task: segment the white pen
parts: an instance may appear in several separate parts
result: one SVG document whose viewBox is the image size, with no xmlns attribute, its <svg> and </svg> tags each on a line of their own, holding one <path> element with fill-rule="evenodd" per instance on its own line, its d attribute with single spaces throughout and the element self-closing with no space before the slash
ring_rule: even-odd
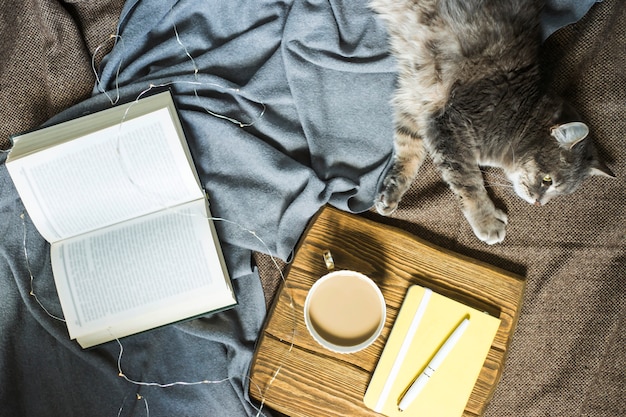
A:
<svg viewBox="0 0 626 417">
<path fill-rule="evenodd" d="M 398 406 L 400 411 L 404 411 L 417 397 L 431 377 L 441 364 L 459 340 L 469 324 L 469 318 L 465 317 L 455 329 L 436 353 L 432 360 L 429 362 L 423 371 L 414 381 L 408 389 L 400 399 Z"/>
</svg>

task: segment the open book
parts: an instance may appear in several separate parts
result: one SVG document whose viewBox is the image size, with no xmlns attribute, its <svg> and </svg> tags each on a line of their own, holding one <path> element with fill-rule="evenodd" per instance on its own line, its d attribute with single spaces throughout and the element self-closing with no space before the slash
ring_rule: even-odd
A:
<svg viewBox="0 0 626 417">
<path fill-rule="evenodd" d="M 206 196 L 198 178 L 171 95 L 164 92 L 140 100 L 14 137 L 14 145 L 7 159 L 6 165 L 31 219 L 41 234 L 51 245 L 51 260 L 54 279 L 70 337 L 84 348 L 157 327 L 233 306 L 236 300 L 211 217 Z"/>
</svg>

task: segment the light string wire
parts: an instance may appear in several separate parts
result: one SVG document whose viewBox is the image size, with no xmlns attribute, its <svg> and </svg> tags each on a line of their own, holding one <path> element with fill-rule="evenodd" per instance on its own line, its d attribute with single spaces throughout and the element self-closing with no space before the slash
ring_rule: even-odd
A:
<svg viewBox="0 0 626 417">
<path fill-rule="evenodd" d="M 115 338 L 115 340 L 119 346 L 119 354 L 117 360 L 118 376 L 132 384 L 140 386 L 152 387 L 167 388 L 177 386 L 189 386 L 207 384 L 217 384 L 225 382 L 229 380 L 229 377 L 217 380 L 202 380 L 189 382 L 187 381 L 178 381 L 166 383 L 138 381 L 130 378 L 125 374 L 122 368 L 122 359 L 124 351 L 124 348 L 119 338 Z"/>
<path fill-rule="evenodd" d="M 124 59 L 121 59 L 116 68 L 115 81 L 115 89 L 116 95 L 113 99 L 106 90 L 102 86 L 100 75 L 100 73 L 96 67 L 96 58 L 101 49 L 107 46 L 107 45 L 110 40 L 114 40 L 116 46 L 119 43 L 122 50 L 122 56 L 124 49 L 124 39 L 119 35 L 119 27 L 118 29 L 118 33 L 111 34 L 108 39 L 97 46 L 92 55 L 91 63 L 92 71 L 95 77 L 95 84 L 99 91 L 105 95 L 114 106 L 120 99 L 119 88 L 119 76 Z"/>
<path fill-rule="evenodd" d="M 27 237 L 26 216 L 24 211 L 20 215 L 23 231 L 23 238 L 22 242 L 23 248 L 24 259 L 28 274 L 29 274 L 30 286 L 30 290 L 29 295 L 33 297 L 36 302 L 45 313 L 50 317 L 61 322 L 65 322 L 65 319 L 62 318 L 53 314 L 46 308 L 37 295 L 34 288 L 34 283 L 35 279 L 31 268 L 29 254 L 27 248 Z"/>
<path fill-rule="evenodd" d="M 224 119 L 238 125 L 242 128 L 252 126 L 258 119 L 262 118 L 266 110 L 266 105 L 261 102 L 262 110 L 257 119 L 249 123 L 245 123 L 230 117 L 213 112 L 205 107 L 201 106 L 207 113 L 215 117 Z M 194 79 L 198 82 L 198 75 L 200 71 L 195 60 L 184 43 L 182 42 L 175 22 L 174 21 L 173 28 L 177 43 L 182 47 L 186 55 L 190 61 L 193 67 L 193 71 Z M 194 94 L 197 101 L 200 102 L 200 98 L 196 89 L 194 86 Z M 236 88 L 230 88 L 228 89 L 236 93 L 240 93 L 240 89 Z M 211 83 L 209 85 L 221 87 L 215 84 Z"/>
<path fill-rule="evenodd" d="M 247 374 L 243 377 L 254 385 L 261 398 L 259 407 L 247 400 L 251 406 L 257 410 L 256 416 L 266 415 L 262 411 L 265 405 L 267 392 L 278 377 L 287 358 L 293 351 L 297 329 L 297 317 L 291 289 L 286 281 L 282 270 L 267 243 L 254 231 L 234 221 L 219 217 L 210 217 L 211 220 L 232 224 L 247 232 L 260 242 L 279 273 L 284 291 L 288 298 L 287 303 L 291 309 L 293 325 L 284 355 L 280 364 L 274 372 L 263 389 Z M 126 110 L 119 126 L 126 120 L 130 108 L 152 89 L 184 83 L 193 85 L 194 94 L 197 101 L 201 101 L 196 86 L 211 86 L 223 89 L 221 85 L 213 83 L 199 82 L 198 77 L 199 69 L 187 48 L 182 41 L 175 24 L 173 29 L 177 41 L 194 67 L 194 75 L 195 81 L 172 81 L 160 84 L 150 84 L 145 90 L 141 91 L 134 101 Z M 133 385 L 150 387 L 167 388 L 177 386 L 191 386 L 205 384 L 217 384 L 225 382 L 230 378 L 213 380 L 161 382 L 150 382 L 134 380 L 126 375 L 122 366 L 122 360 L 124 353 L 124 348 L 119 338 L 114 338 L 119 347 L 117 362 L 118 376 Z M 119 83 L 119 76 L 121 69 L 122 61 L 117 65 L 115 77 L 115 98 L 104 89 L 96 64 L 96 54 L 113 39 L 123 47 L 123 38 L 118 34 L 114 34 L 96 48 L 92 56 L 92 69 L 96 78 L 97 89 L 108 98 L 112 105 L 118 104 L 120 98 Z M 65 322 L 64 319 L 53 314 L 46 308 L 36 294 L 34 287 L 35 278 L 30 267 L 27 246 L 25 216 L 23 212 L 20 216 L 22 220 L 23 230 L 23 244 L 25 261 L 29 275 L 31 289 L 30 294 L 47 315 L 56 320 Z M 248 124 L 230 117 L 221 115 L 201 106 L 210 115 L 226 120 L 243 128 L 251 126 L 264 116 L 266 109 L 266 105 L 260 101 L 262 108 L 260 114 Z M 150 412 L 147 399 L 137 393 L 137 400 L 143 400 L 147 416 Z M 148 193 L 152 198 L 156 197 L 153 193 L 143 188 L 142 193 Z M 128 178 L 137 188 L 142 187 L 129 176 Z M 120 416 L 125 406 L 125 399 L 117 415 Z M 240 89 L 226 88 L 240 95 Z M 119 156 L 122 157 L 118 143 L 117 151 Z M 129 173 L 126 164 L 122 163 L 125 171 Z M 193 215 L 193 214 L 177 212 L 181 215 Z"/>
<path fill-rule="evenodd" d="M 147 400 L 146 398 L 138 393 L 136 393 L 135 396 L 137 401 L 143 400 L 145 411 L 146 409 L 146 417 L 150 417 L 150 412 Z M 117 417 L 121 417 L 121 414 L 124 409 L 126 402 L 126 400 L 128 396 L 126 396 L 123 401 L 121 406 L 118 411 L 117 416 Z"/>
</svg>

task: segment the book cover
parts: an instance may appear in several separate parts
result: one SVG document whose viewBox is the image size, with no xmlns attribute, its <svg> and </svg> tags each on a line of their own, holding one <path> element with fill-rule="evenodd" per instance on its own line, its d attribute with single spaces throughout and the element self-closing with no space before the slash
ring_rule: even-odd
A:
<svg viewBox="0 0 626 417">
<path fill-rule="evenodd" d="M 409 288 L 384 349 L 365 394 L 364 403 L 368 408 L 390 417 L 417 416 L 457 417 L 462 415 L 500 324 L 500 319 L 419 286 L 415 285 Z M 460 338 L 430 378 L 416 399 L 403 411 L 399 410 L 398 405 L 402 397 L 410 386 L 423 371 L 454 330 L 464 318 L 469 318 L 469 324 Z"/>
</svg>

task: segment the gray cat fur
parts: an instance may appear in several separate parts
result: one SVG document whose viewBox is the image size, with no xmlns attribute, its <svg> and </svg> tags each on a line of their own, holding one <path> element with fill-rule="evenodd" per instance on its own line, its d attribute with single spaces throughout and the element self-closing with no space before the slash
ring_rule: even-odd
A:
<svg viewBox="0 0 626 417">
<path fill-rule="evenodd" d="M 444 179 L 459 198 L 462 210 L 477 237 L 488 244 L 500 243 L 504 238 L 508 216 L 493 204 L 486 191 L 480 166 L 501 167 L 517 195 L 532 204 L 544 205 L 553 197 L 574 192 L 587 177 L 598 174 L 613 175 L 598 159 L 586 126 L 564 102 L 549 91 L 542 79 L 539 63 L 541 0 L 475 0 L 471 1 L 437 0 L 404 1 L 374 0 L 371 6 L 386 23 L 390 34 L 390 44 L 399 66 L 398 87 L 393 100 L 396 128 L 393 165 L 383 181 L 376 203 L 377 210 L 384 215 L 392 213 L 415 177 L 425 157 L 430 156 Z"/>
</svg>

